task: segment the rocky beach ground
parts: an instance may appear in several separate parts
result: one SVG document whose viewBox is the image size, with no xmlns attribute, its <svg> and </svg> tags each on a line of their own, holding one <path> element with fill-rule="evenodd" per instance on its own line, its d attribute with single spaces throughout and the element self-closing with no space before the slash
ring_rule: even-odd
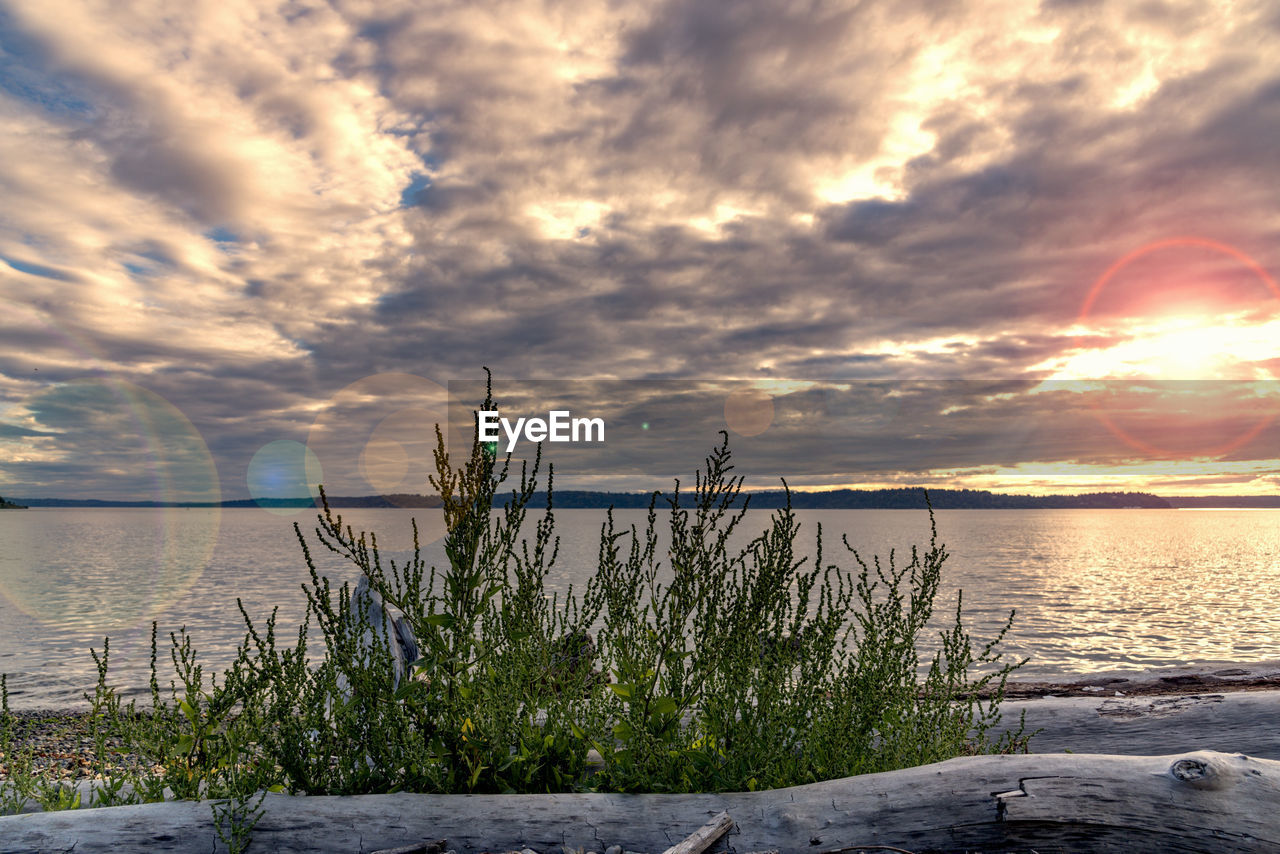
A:
<svg viewBox="0 0 1280 854">
<path fill-rule="evenodd" d="M 1011 681 L 1006 692 L 1006 720 L 1013 720 L 1024 709 L 1028 710 L 1028 729 L 1045 728 L 1031 743 L 1031 752 L 1051 752 L 1066 749 L 1081 752 L 1088 745 L 1063 743 L 1067 736 L 1057 731 L 1064 716 L 1074 717 L 1072 732 L 1080 733 L 1095 717 L 1099 724 L 1146 721 L 1147 728 L 1171 725 L 1170 717 L 1210 707 L 1216 712 L 1245 707 L 1239 702 L 1222 703 L 1225 695 L 1246 692 L 1275 692 L 1276 705 L 1280 708 L 1280 664 L 1130 673 L 1118 672 L 1101 674 L 1068 682 L 1034 681 Z M 123 751 L 117 741 L 108 742 L 108 752 L 98 758 L 87 710 L 33 710 L 13 712 L 16 751 L 30 750 L 35 770 L 53 779 L 73 781 L 91 780 L 118 769 L 138 767 L 139 757 Z M 0 760 L 0 780 L 9 779 L 8 756 Z M 1244 750 L 1247 745 L 1222 744 L 1214 749 Z M 1138 742 L 1132 753 L 1150 753 Z M 1125 727 L 1130 739 L 1137 731 L 1136 725 Z M 1183 750 L 1201 745 L 1182 745 Z"/>
<path fill-rule="evenodd" d="M 119 739 L 107 739 L 107 750 L 99 754 L 94 738 L 89 712 L 81 710 L 33 710 L 11 712 L 13 727 L 13 753 L 30 756 L 32 771 L 49 779 L 72 781 L 95 780 L 116 772 L 140 767 L 140 759 L 136 755 L 123 750 Z M 5 746 L 0 744 L 0 781 L 9 780 L 11 756 L 5 752 Z"/>
<path fill-rule="evenodd" d="M 523 854 L 571 854 L 663 851 L 724 809 L 733 818 L 734 828 L 708 851 L 813 851 L 828 854 L 852 850 L 984 852 L 1202 851 L 1249 852 L 1279 849 L 1280 769 L 1280 666 L 1248 666 L 1099 674 L 1069 682 L 1023 681 L 1009 683 L 1002 726 L 1015 726 L 1024 717 L 1033 755 L 967 757 L 931 766 L 768 792 L 715 795 L 604 795 L 600 794 L 463 796 L 394 794 L 353 797 L 266 797 L 264 818 L 255 830 L 255 847 L 284 852 L 519 852 Z M 208 802 L 175 802 L 0 818 L 0 851 L 208 851 L 216 836 Z M 29 754 L 40 773 L 71 782 L 86 796 L 96 775 L 139 763 L 112 743 L 100 758 L 85 710 L 13 712 L 16 749 Z M 0 759 L 0 786 L 8 772 Z"/>
</svg>

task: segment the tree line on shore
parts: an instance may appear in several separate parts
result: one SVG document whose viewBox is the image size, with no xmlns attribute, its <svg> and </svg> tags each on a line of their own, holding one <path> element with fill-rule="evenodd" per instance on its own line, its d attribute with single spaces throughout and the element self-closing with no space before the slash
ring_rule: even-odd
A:
<svg viewBox="0 0 1280 854">
<path fill-rule="evenodd" d="M 1248 496 L 1261 501 L 1223 504 L 1219 496 L 1169 499 L 1143 492 L 1099 492 L 1076 495 L 1019 495 L 969 489 L 927 489 L 921 486 L 883 489 L 843 489 L 824 491 L 792 491 L 789 496 L 792 509 L 926 509 L 930 504 L 935 509 L 1014 509 L 1169 508 L 1181 506 L 1280 506 L 1280 497 Z M 228 500 L 216 504 L 191 502 L 168 505 L 161 502 L 47 498 L 23 499 L 33 507 L 147 507 L 170 506 L 195 507 L 319 507 L 321 502 L 308 496 L 296 498 L 265 498 Z M 617 492 L 578 490 L 556 490 L 554 504 L 559 509 L 643 509 L 648 507 L 654 492 Z M 335 508 L 437 508 L 443 505 L 439 495 L 405 494 L 354 496 L 329 496 L 328 505 Z M 787 505 L 788 495 L 783 489 L 743 493 L 754 509 L 779 509 Z M 546 508 L 546 491 L 539 491 L 530 498 L 530 508 Z M 507 497 L 495 497 L 493 506 L 500 507 Z M 659 491 L 660 503 L 672 496 Z"/>
</svg>

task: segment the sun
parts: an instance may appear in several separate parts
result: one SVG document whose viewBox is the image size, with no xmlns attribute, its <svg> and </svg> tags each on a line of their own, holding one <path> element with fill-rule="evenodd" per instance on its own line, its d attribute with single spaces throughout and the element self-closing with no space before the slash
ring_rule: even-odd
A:
<svg viewBox="0 0 1280 854">
<path fill-rule="evenodd" d="M 1129 379 L 1168 381 L 1206 380 L 1259 381 L 1275 380 L 1280 366 L 1280 317 L 1260 322 L 1244 312 L 1207 319 L 1203 314 L 1175 314 L 1135 321 L 1120 326 L 1099 330 L 1093 329 L 1089 339 L 1110 342 L 1103 346 L 1080 346 L 1035 366 L 1034 370 L 1047 373 L 1050 380 Z"/>
<path fill-rule="evenodd" d="M 1088 407 L 1112 435 L 1147 459 L 1174 461 L 1221 459 L 1256 440 L 1276 420 L 1280 405 L 1280 285 L 1254 260 L 1228 244 L 1192 237 L 1177 237 L 1150 243 L 1121 257 L 1096 279 L 1086 295 L 1072 331 L 1074 345 L 1032 367 L 1044 380 L 1035 391 L 1071 391 Z"/>
<path fill-rule="evenodd" d="M 1117 259 L 1095 280 L 1085 296 L 1074 328 L 1075 346 L 1035 367 L 1055 379 L 1245 380 L 1250 381 L 1274 380 L 1280 363 L 1280 285 L 1255 260 L 1231 245 L 1199 237 L 1183 236 L 1150 242 Z"/>
<path fill-rule="evenodd" d="M 1076 347 L 1036 366 L 1044 378 L 1035 391 L 1074 391 L 1111 434 L 1145 458 L 1167 460 L 1218 459 L 1256 440 L 1280 412 L 1280 385 L 1275 382 L 1280 365 L 1280 317 L 1264 318 L 1255 313 L 1216 314 L 1210 322 L 1202 312 L 1180 312 L 1142 319 L 1130 318 L 1078 337 Z"/>
</svg>

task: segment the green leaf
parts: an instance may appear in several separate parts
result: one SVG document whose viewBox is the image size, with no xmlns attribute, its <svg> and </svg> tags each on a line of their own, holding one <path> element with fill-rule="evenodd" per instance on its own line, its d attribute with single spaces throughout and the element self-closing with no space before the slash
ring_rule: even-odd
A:
<svg viewBox="0 0 1280 854">
<path fill-rule="evenodd" d="M 673 697 L 662 696 L 654 699 L 651 704 L 651 715 L 656 717 L 675 714 L 679 706 Z"/>
<path fill-rule="evenodd" d="M 453 615 L 445 613 L 428 613 L 423 618 L 427 624 L 444 628 L 452 628 L 456 623 L 456 619 Z"/>
<path fill-rule="evenodd" d="M 623 699 L 631 699 L 634 693 L 634 685 L 626 683 L 610 683 L 609 688 L 618 696 Z"/>
<path fill-rule="evenodd" d="M 402 682 L 393 695 L 394 701 L 403 701 L 421 692 L 424 688 L 423 683 L 416 681 L 407 679 Z"/>
</svg>

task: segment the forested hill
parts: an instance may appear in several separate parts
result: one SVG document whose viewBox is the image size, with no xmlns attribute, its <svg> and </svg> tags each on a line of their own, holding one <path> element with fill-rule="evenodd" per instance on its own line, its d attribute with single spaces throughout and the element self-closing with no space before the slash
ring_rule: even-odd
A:
<svg viewBox="0 0 1280 854">
<path fill-rule="evenodd" d="M 1191 504 L 1195 499 L 1182 498 L 1171 501 L 1149 493 L 1123 492 L 1036 496 L 1003 494 L 980 490 L 929 489 L 928 499 L 934 509 L 1063 509 L 1086 508 L 1169 508 L 1179 506 L 1234 506 L 1210 503 L 1216 499 L 1204 499 L 1206 503 Z M 859 490 L 847 489 L 818 492 L 791 492 L 791 503 L 795 509 L 923 509 L 927 506 L 925 489 L 911 488 Z M 564 490 L 553 493 L 554 507 L 563 509 L 618 508 L 647 508 L 652 493 L 635 493 Z M 330 496 L 330 506 L 337 508 L 431 508 L 440 506 L 440 498 L 434 495 L 399 494 L 382 496 Z M 43 498 L 21 500 L 32 507 L 148 507 L 165 506 L 155 502 L 88 499 Z M 221 507 L 314 507 L 313 499 L 307 497 L 292 499 L 240 499 L 221 502 Z M 750 507 L 760 509 L 775 509 L 785 505 L 785 494 L 781 489 L 743 494 L 750 497 Z M 545 507 L 546 496 L 541 492 L 534 495 L 531 507 Z M 509 499 L 509 493 L 502 493 L 494 502 L 499 507 Z M 682 504 L 688 507 L 692 497 L 687 491 L 682 497 Z M 209 504 L 180 503 L 172 506 L 201 507 Z M 660 495 L 658 507 L 668 506 Z"/>
<path fill-rule="evenodd" d="M 818 492 L 791 492 L 791 506 L 796 509 L 925 509 L 930 503 L 934 509 L 1062 509 L 1085 508 L 1172 508 L 1170 501 L 1149 493 L 1121 492 L 1039 496 L 1003 494 L 980 490 L 931 489 L 927 492 L 922 488 L 900 488 L 894 489 L 856 490 L 847 489 Z M 560 508 L 643 508 L 648 506 L 651 493 L 617 493 L 564 490 L 553 493 L 553 505 Z M 786 497 L 782 489 L 750 493 L 750 507 L 758 509 L 774 509 L 784 506 Z M 545 493 L 536 493 L 533 506 L 545 507 Z M 688 506 L 690 496 L 686 493 L 681 503 Z M 660 498 L 659 506 L 666 506 Z"/>
</svg>

